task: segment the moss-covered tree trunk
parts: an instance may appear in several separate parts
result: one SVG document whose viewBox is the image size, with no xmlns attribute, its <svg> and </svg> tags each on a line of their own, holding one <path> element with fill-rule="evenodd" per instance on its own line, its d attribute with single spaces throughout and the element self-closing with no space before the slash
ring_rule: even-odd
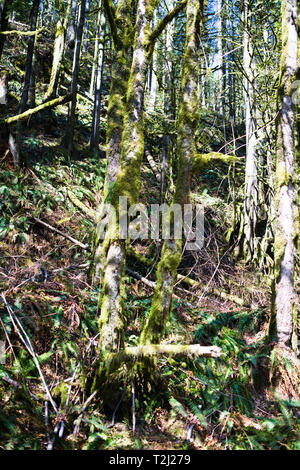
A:
<svg viewBox="0 0 300 470">
<path fill-rule="evenodd" d="M 56 96 L 59 78 L 61 66 L 62 63 L 65 45 L 66 32 L 71 10 L 72 5 L 70 0 L 69 0 L 65 8 L 62 0 L 59 0 L 59 18 L 57 23 L 56 32 L 53 51 L 53 55 L 52 66 L 49 85 L 48 89 L 46 93 L 45 100 L 46 101 Z"/>
<path fill-rule="evenodd" d="M 123 128 L 123 123 L 125 115 L 125 109 L 128 84 L 132 62 L 132 56 L 131 52 L 133 36 L 132 37 L 133 27 L 131 16 L 133 4 L 132 0 L 119 0 L 116 11 L 114 23 L 110 22 L 114 46 L 114 60 L 112 65 L 110 94 L 109 98 L 107 120 L 107 133 L 106 137 L 107 147 L 107 166 L 103 198 L 106 198 L 110 185 L 115 182 L 118 174 L 121 155 L 121 147 Z M 105 12 L 109 13 L 107 7 Z M 107 5 L 105 0 L 104 5 Z"/>
<path fill-rule="evenodd" d="M 82 50 L 83 48 L 83 53 L 86 54 L 88 50 L 89 39 L 90 31 L 90 10 L 91 4 L 90 0 L 86 0 L 86 16 L 87 20 L 85 24 L 84 38 L 83 45 Z"/>
<path fill-rule="evenodd" d="M 189 202 L 190 192 L 190 184 L 196 151 L 195 140 L 195 134 L 199 121 L 200 111 L 198 87 L 199 75 L 199 53 L 200 29 L 203 19 L 203 1 L 195 0 L 187 0 L 187 16 L 185 50 L 182 73 L 182 96 L 179 109 L 177 139 L 178 173 L 175 193 L 173 202 L 182 206 Z M 161 259 L 157 271 L 157 281 L 149 317 L 141 335 L 141 345 L 159 344 L 165 332 L 165 327 L 170 315 L 174 282 L 177 277 L 177 269 L 182 257 L 182 239 L 171 239 L 164 242 Z"/>
<path fill-rule="evenodd" d="M 102 229 L 101 218 L 103 211 L 103 204 L 106 200 L 108 195 L 109 189 L 115 183 L 119 169 L 125 112 L 125 108 L 126 98 L 131 95 L 127 92 L 131 63 L 132 65 L 132 56 L 131 52 L 134 29 L 132 23 L 132 13 L 133 9 L 132 0 L 120 0 L 116 10 L 111 0 L 103 0 L 103 5 L 106 17 L 109 23 L 114 45 L 114 52 L 115 56 L 112 66 L 112 70 L 110 94 L 108 106 L 107 121 L 107 133 L 106 137 L 107 145 L 107 166 L 102 201 L 97 212 L 99 221 L 97 225 L 93 248 L 92 261 L 90 269 L 90 277 L 93 282 L 99 282 L 103 270 L 105 253 L 105 245 L 99 235 Z M 171 12 L 166 15 L 157 26 L 154 31 L 145 38 L 145 51 L 147 47 L 147 69 L 148 67 L 148 62 L 152 57 L 155 42 L 166 26 L 182 9 L 185 6 L 186 0 L 181 0 Z"/>
<path fill-rule="evenodd" d="M 90 275 L 94 283 L 98 283 L 103 269 L 104 255 L 104 248 L 102 240 L 99 236 L 99 230 L 101 226 L 102 210 L 103 208 L 102 203 L 106 200 L 110 185 L 115 182 L 118 174 L 121 155 L 121 147 L 127 90 L 132 58 L 131 53 L 133 24 L 131 19 L 132 5 L 132 0 L 119 0 L 116 10 L 110 0 L 104 0 L 103 5 L 107 19 L 109 23 L 114 46 L 114 58 L 111 71 L 111 82 L 107 116 L 106 150 L 107 164 L 102 201 L 98 209 L 99 223 L 97 227 L 94 242 L 92 264 L 90 270 Z"/>
<path fill-rule="evenodd" d="M 275 214 L 274 231 L 275 239 L 274 252 L 275 260 L 274 267 L 273 304 L 270 328 L 270 334 L 280 347 L 297 348 L 296 316 L 297 300 L 294 285 L 296 245 L 299 235 L 298 219 L 296 203 L 295 178 L 295 105 L 293 101 L 294 85 L 297 69 L 297 0 L 282 0 L 282 52 L 278 100 L 279 114 L 277 122 L 277 137 L 275 191 Z"/>
<path fill-rule="evenodd" d="M 115 209 L 119 210 L 119 197 L 127 198 L 128 206 L 137 203 L 139 198 L 140 178 L 140 172 L 144 151 L 144 131 L 143 127 L 144 95 L 149 63 L 151 56 L 149 52 L 149 34 L 156 0 L 139 0 L 137 6 L 137 15 L 132 65 L 128 84 L 126 108 L 122 138 L 122 143 L 120 167 L 115 184 L 108 189 L 108 197 Z M 99 323 L 100 331 L 99 347 L 101 352 L 106 351 L 117 351 L 124 346 L 124 334 L 123 307 L 124 274 L 126 251 L 126 241 L 118 237 L 119 227 L 117 222 L 117 233 L 115 237 L 108 229 L 104 242 L 105 256 L 104 276 L 100 302 L 101 312 Z"/>
<path fill-rule="evenodd" d="M 32 60 L 32 69 L 29 86 L 28 93 L 28 104 L 29 108 L 34 108 L 36 105 L 36 54 L 38 39 L 38 34 L 36 34 L 35 37 L 34 50 Z"/>
<path fill-rule="evenodd" d="M 152 58 L 152 61 L 149 72 L 149 94 L 148 111 L 153 112 L 155 108 L 155 104 L 157 96 L 157 89 L 158 85 L 157 78 L 157 46 L 155 45 Z M 153 26 L 155 26 L 157 22 L 157 14 L 155 11 L 153 21 Z"/>
</svg>

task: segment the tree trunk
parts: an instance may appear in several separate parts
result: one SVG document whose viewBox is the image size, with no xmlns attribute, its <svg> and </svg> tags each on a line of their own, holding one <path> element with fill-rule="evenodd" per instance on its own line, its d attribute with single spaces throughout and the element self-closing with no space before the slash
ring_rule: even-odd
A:
<svg viewBox="0 0 300 470">
<path fill-rule="evenodd" d="M 68 123 L 68 127 L 69 127 L 67 135 L 68 154 L 70 159 L 72 157 L 74 148 L 74 138 L 75 122 L 75 118 L 77 99 L 77 90 L 79 67 L 80 54 L 83 32 L 84 25 L 85 19 L 85 10 L 86 0 L 81 0 L 81 3 L 79 13 L 77 30 L 76 35 L 76 42 L 73 60 L 72 79 L 71 91 L 73 98 L 72 96 L 71 108 Z"/>
<path fill-rule="evenodd" d="M 149 111 L 152 112 L 154 111 L 156 99 L 157 91 L 157 59 L 157 46 L 155 45 L 153 53 L 153 55 L 151 67 L 149 73 L 149 90 L 150 88 L 149 95 Z M 157 21 L 156 20 L 157 15 L 155 11 L 153 21 L 153 27 L 155 27 Z"/>
<path fill-rule="evenodd" d="M 35 39 L 35 35 L 31 35 L 33 36 L 29 36 L 28 42 L 27 55 L 25 69 L 25 73 L 24 84 L 20 103 L 19 112 L 20 114 L 24 112 L 27 102 L 28 98 L 28 94 L 32 72 L 33 66 L 33 59 Z M 35 31 L 37 23 L 39 8 L 39 0 L 34 0 L 33 3 L 30 15 L 30 31 Z"/>
<path fill-rule="evenodd" d="M 65 43 L 66 30 L 71 10 L 71 0 L 68 1 L 65 11 L 64 8 L 63 0 L 59 0 L 59 18 L 57 24 L 56 32 L 53 51 L 53 57 L 51 73 L 50 77 L 50 81 L 48 89 L 46 93 L 44 101 L 48 101 L 56 96 L 59 79 L 60 71 L 64 53 Z"/>
<path fill-rule="evenodd" d="M 173 59 L 172 55 L 173 51 L 174 29 L 174 20 L 168 24 L 166 28 L 166 48 L 165 52 L 166 56 L 166 66 L 167 68 L 164 83 L 164 110 L 167 121 L 167 130 L 169 127 L 169 121 L 174 117 L 176 104 L 172 102 L 172 97 L 174 84 L 173 75 Z M 172 173 L 171 148 L 171 139 L 168 132 L 163 136 L 162 143 L 161 179 L 161 203 L 163 203 L 166 197 L 167 188 L 173 185 L 169 185 Z M 169 0 L 167 5 L 169 10 L 171 10 L 173 6 L 173 0 Z"/>
<path fill-rule="evenodd" d="M 12 0 L 3 0 L 2 4 L 0 7 L 0 31 L 6 31 L 8 28 L 8 9 L 12 2 Z M 0 35 L 0 61 L 1 61 L 4 45 L 6 37 L 5 35 Z"/>
<path fill-rule="evenodd" d="M 138 202 L 140 182 L 140 172 L 144 151 L 143 115 L 144 109 L 144 95 L 149 63 L 151 55 L 148 51 L 149 44 L 148 39 L 156 0 L 139 0 L 137 7 L 137 16 L 133 58 L 128 87 L 126 109 L 124 121 L 124 129 L 122 139 L 122 146 L 120 168 L 115 185 L 110 191 L 109 199 L 115 209 L 119 210 L 119 196 L 126 197 L 129 206 Z M 100 338 L 99 345 L 100 351 L 117 351 L 124 346 L 124 325 L 122 308 L 124 285 L 123 275 L 125 266 L 126 246 L 125 240 L 113 236 L 108 229 L 104 242 L 106 259 L 101 299 L 101 314 L 99 323 L 100 331 Z"/>
<path fill-rule="evenodd" d="M 73 50 L 75 46 L 76 30 L 76 20 L 77 6 L 78 0 L 72 0 L 71 15 L 69 26 L 67 32 L 67 37 L 66 41 L 68 49 Z"/>
<path fill-rule="evenodd" d="M 251 32 L 251 27 L 252 17 L 250 14 L 249 0 L 246 0 L 244 4 L 244 68 L 246 76 L 244 82 L 246 110 L 246 142 L 247 146 L 246 151 L 245 186 L 244 207 L 244 225 L 243 232 L 244 254 L 248 260 L 254 256 L 255 248 L 255 230 L 257 219 L 258 195 L 258 167 L 256 149 L 257 142 L 256 133 L 256 110 L 254 84 L 253 56 L 253 52 Z"/>
<path fill-rule="evenodd" d="M 44 0 L 41 0 L 40 3 L 40 23 L 42 27 L 44 23 Z"/>
<path fill-rule="evenodd" d="M 99 11 L 97 17 L 95 29 L 96 33 L 95 32 L 96 35 L 94 47 L 94 51 L 92 67 L 91 78 L 89 92 L 90 96 L 93 96 L 95 91 L 95 79 L 98 62 L 99 46 L 99 27 L 101 20 L 102 14 L 102 9 L 99 9 Z"/>
<path fill-rule="evenodd" d="M 174 199 L 174 204 L 184 205 L 189 202 L 190 184 L 193 168 L 196 149 L 194 137 L 199 121 L 200 113 L 198 88 L 199 74 L 199 55 L 200 29 L 203 19 L 203 2 L 196 0 L 187 0 L 187 17 L 185 51 L 182 72 L 182 95 L 179 109 L 177 142 L 178 164 L 178 174 Z M 170 315 L 174 283 L 177 276 L 177 270 L 182 257 L 182 239 L 173 240 L 165 240 L 163 245 L 162 254 L 157 270 L 157 280 L 154 295 L 148 320 L 142 332 L 140 341 L 142 345 L 153 344 L 159 344 L 165 332 L 165 327 Z"/>
<path fill-rule="evenodd" d="M 98 50 L 96 78 L 95 94 L 94 103 L 93 118 L 91 140 L 90 145 L 91 151 L 96 153 L 98 156 L 99 144 L 99 129 L 100 123 L 101 101 L 102 79 L 103 72 L 104 50 L 104 45 L 106 24 L 105 17 L 103 13 L 99 14 L 99 20 L 96 34 L 99 39 L 96 43 L 95 46 Z"/>
<path fill-rule="evenodd" d="M 278 346 L 297 349 L 297 333 L 296 328 L 297 302 L 294 284 L 296 246 L 299 230 L 297 225 L 298 213 L 296 205 L 296 199 L 295 184 L 296 180 L 295 169 L 295 107 L 293 103 L 293 84 L 295 80 L 297 71 L 297 0 L 282 0 L 282 49 L 279 92 L 278 97 L 279 114 L 277 124 L 277 139 L 275 189 L 275 214 L 274 233 L 275 237 L 274 254 L 275 258 L 273 293 L 274 299 L 270 327 L 270 334 L 277 342 Z"/>
<path fill-rule="evenodd" d="M 34 51 L 32 59 L 32 70 L 28 92 L 28 104 L 29 108 L 34 108 L 36 105 L 36 56 L 35 52 L 37 44 L 37 36 L 36 34 L 35 39 Z"/>
<path fill-rule="evenodd" d="M 119 0 L 117 8 L 115 12 L 115 21 L 118 21 L 119 26 L 117 36 L 114 31 L 114 23 L 111 22 L 108 4 L 104 2 L 105 13 L 110 23 L 110 27 L 114 42 L 114 59 L 112 64 L 111 77 L 111 83 L 107 115 L 106 149 L 107 161 L 107 166 L 102 201 L 106 200 L 109 188 L 116 180 L 119 169 L 119 165 L 121 154 L 121 145 L 123 128 L 123 124 L 125 113 L 125 103 L 132 59 L 130 43 L 127 39 L 132 29 L 131 12 L 131 0 Z M 93 250 L 93 261 L 90 268 L 90 275 L 94 282 L 98 282 L 103 268 L 104 254 L 104 247 L 101 240 L 98 236 L 99 227 L 101 223 L 102 203 L 98 210 L 99 222 L 96 231 Z"/>
<path fill-rule="evenodd" d="M 89 18 L 90 8 L 90 0 L 86 0 L 86 17 L 87 19 L 85 24 L 85 28 L 83 46 L 83 53 L 86 54 L 88 50 L 89 39 L 90 29 L 90 22 Z"/>
</svg>

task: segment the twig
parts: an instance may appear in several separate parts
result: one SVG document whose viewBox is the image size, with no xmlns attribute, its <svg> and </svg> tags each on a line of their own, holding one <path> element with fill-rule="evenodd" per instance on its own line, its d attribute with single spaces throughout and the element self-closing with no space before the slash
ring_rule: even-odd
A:
<svg viewBox="0 0 300 470">
<path fill-rule="evenodd" d="M 33 219 L 38 223 L 57 233 L 63 237 L 69 240 L 76 245 L 77 245 L 84 249 L 85 250 L 89 250 L 90 248 L 91 247 L 87 244 L 84 244 L 65 233 L 59 230 L 47 223 L 38 218 L 34 217 Z"/>
<path fill-rule="evenodd" d="M 94 391 L 92 395 L 89 397 L 87 399 L 82 407 L 79 415 L 75 422 L 75 426 L 74 428 L 73 435 L 75 436 L 78 434 L 80 425 L 83 415 L 83 413 L 87 407 L 89 403 L 90 403 L 97 393 L 97 391 Z"/>
<path fill-rule="evenodd" d="M 39 373 L 41 379 L 47 395 L 52 406 L 56 414 L 58 415 L 58 410 L 56 405 L 53 399 L 42 372 L 37 358 L 32 346 L 30 339 L 27 334 L 23 327 L 21 322 L 15 314 L 9 305 L 3 293 L 2 292 L 1 296 L 4 302 L 6 308 L 8 312 L 13 325 L 17 333 L 25 347 L 32 357 Z"/>
<path fill-rule="evenodd" d="M 132 399 L 132 433 L 135 434 L 136 424 L 135 407 L 135 391 L 133 379 L 131 383 Z"/>
<path fill-rule="evenodd" d="M 122 402 L 126 392 L 126 382 L 124 388 L 124 389 L 120 399 L 118 403 L 117 404 L 112 416 L 112 420 L 110 425 L 107 427 L 109 428 L 113 427 L 115 423 L 115 418 L 117 411 L 119 407 Z"/>
</svg>

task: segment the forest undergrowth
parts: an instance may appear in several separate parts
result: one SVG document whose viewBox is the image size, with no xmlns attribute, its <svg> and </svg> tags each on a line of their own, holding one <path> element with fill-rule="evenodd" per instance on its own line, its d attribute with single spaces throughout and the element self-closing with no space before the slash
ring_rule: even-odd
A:
<svg viewBox="0 0 300 470">
<path fill-rule="evenodd" d="M 179 271 L 183 278 L 178 278 L 170 321 L 164 343 L 213 345 L 222 347 L 221 359 L 201 358 L 196 360 L 164 358 L 159 360 L 152 388 L 135 394 L 134 379 L 123 384 L 104 409 L 100 399 L 88 394 L 87 385 L 97 360 L 99 290 L 91 284 L 88 273 L 95 212 L 100 201 L 105 175 L 105 160 L 97 160 L 87 149 L 88 141 L 84 116 L 90 102 L 82 100 L 79 107 L 77 159 L 70 161 L 62 145 L 62 129 L 66 118 L 64 108 L 60 107 L 33 118 L 22 129 L 22 150 L 31 165 L 18 171 L 8 169 L 5 161 L 1 161 L 0 182 L 0 282 L 1 338 L 5 339 L 7 348 L 5 364 L 0 365 L 0 432 L 2 449 L 45 449 L 49 444 L 58 449 L 300 449 L 300 401 L 292 390 L 285 401 L 270 390 L 270 369 L 277 360 L 266 338 L 270 312 L 270 288 L 263 273 L 234 258 L 233 249 L 226 241 L 226 234 L 230 227 L 232 208 L 227 201 L 226 169 L 210 169 L 194 183 L 193 196 L 205 206 L 205 247 L 196 255 L 184 255 Z M 141 241 L 132 248 L 152 261 L 148 267 L 140 258 L 129 253 L 126 286 L 126 345 L 135 347 L 150 309 L 157 256 L 160 247 L 152 242 Z M 154 203 L 159 202 L 159 186 L 148 164 L 143 162 L 141 202 Z M 19 81 L 15 80 L 11 87 L 18 92 Z M 134 278 L 133 273 L 140 273 L 140 279 Z M 186 276 L 197 284 L 187 283 Z"/>
<path fill-rule="evenodd" d="M 93 220 L 74 205 L 68 195 L 68 186 L 72 184 L 72 193 L 86 206 L 93 210 L 104 179 L 105 164 L 88 157 L 72 162 L 65 161 L 57 146 L 44 152 L 44 158 L 18 174 L 7 169 L 1 171 L 1 211 L 10 217 L 1 219 L 1 326 L 8 341 L 6 364 L 0 366 L 3 387 L 1 417 L 1 447 L 6 448 L 44 448 L 53 432 L 53 420 L 46 420 L 49 404 L 33 358 L 12 326 L 11 311 L 16 315 L 28 336 L 46 382 L 58 407 L 57 422 L 65 418 L 65 437 L 56 440 L 57 448 L 150 449 L 264 449 L 299 448 L 299 400 L 279 400 L 269 392 L 270 355 L 270 345 L 265 341 L 269 315 L 269 290 L 259 273 L 233 260 L 224 241 L 223 201 L 208 191 L 215 205 L 209 209 L 208 242 L 199 259 L 184 258 L 180 271 L 202 281 L 202 288 L 192 288 L 183 282 L 178 283 L 171 318 L 167 330 L 166 343 L 211 344 L 221 346 L 224 354 L 221 360 L 207 359 L 181 361 L 172 359 L 160 359 L 155 388 L 135 402 L 136 428 L 132 433 L 131 384 L 125 384 L 107 410 L 92 401 L 85 407 L 87 399 L 82 369 L 92 371 L 97 357 L 97 301 L 99 293 L 89 282 L 87 256 L 88 251 L 36 221 L 41 220 L 84 244 L 89 245 L 93 228 Z M 128 275 L 126 279 L 126 317 L 131 326 L 126 332 L 127 345 L 136 345 L 151 303 L 152 288 Z M 154 270 L 141 265 L 138 259 L 129 259 L 130 269 L 153 281 Z M 221 298 L 210 289 L 202 290 L 208 284 L 213 288 L 234 293 L 237 299 L 243 298 L 245 307 Z M 146 166 L 143 172 L 145 195 L 148 187 L 155 198 L 154 177 Z M 152 257 L 154 248 L 145 244 L 134 247 L 144 255 Z M 29 151 L 39 153 L 44 144 L 36 136 Z M 89 188 L 98 188 L 97 194 Z M 209 198 L 204 191 L 203 200 Z"/>
</svg>

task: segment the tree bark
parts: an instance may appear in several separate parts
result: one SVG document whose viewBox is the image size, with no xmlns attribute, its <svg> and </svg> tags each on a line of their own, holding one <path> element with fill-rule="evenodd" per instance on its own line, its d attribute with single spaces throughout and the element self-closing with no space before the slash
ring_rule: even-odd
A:
<svg viewBox="0 0 300 470">
<path fill-rule="evenodd" d="M 278 98 L 279 115 L 277 122 L 277 142 L 275 188 L 275 214 L 274 233 L 275 237 L 274 252 L 274 266 L 273 301 L 270 329 L 270 334 L 277 342 L 278 346 L 292 348 L 297 351 L 297 333 L 296 329 L 297 321 L 297 300 L 294 286 L 296 246 L 299 233 L 295 186 L 296 181 L 295 168 L 295 106 L 293 102 L 293 84 L 295 80 L 297 71 L 297 0 L 282 0 L 282 48 L 280 78 Z"/>
<path fill-rule="evenodd" d="M 76 111 L 77 99 L 77 89 L 79 69 L 79 64 L 81 47 L 85 17 L 85 12 L 86 0 L 81 0 L 81 3 L 79 13 L 77 30 L 76 35 L 76 42 L 73 60 L 72 81 L 71 89 L 72 99 L 70 113 L 68 123 L 67 142 L 69 159 L 73 156 L 74 145 L 75 115 Z"/>
<path fill-rule="evenodd" d="M 120 163 L 120 167 L 115 186 L 110 190 L 109 199 L 115 209 L 119 209 L 119 196 L 126 197 L 129 205 L 137 203 L 139 198 L 140 176 L 141 165 L 144 153 L 144 134 L 143 127 L 144 95 L 149 63 L 151 56 L 148 51 L 148 39 L 156 0 L 145 1 L 139 0 L 137 6 L 137 18 L 132 65 L 128 85 L 126 109 L 124 120 L 124 127 L 122 139 L 122 147 Z M 108 230 L 104 242 L 106 258 L 101 299 L 101 314 L 99 322 L 100 332 L 100 338 L 99 345 L 100 351 L 117 351 L 124 346 L 124 324 L 122 307 L 124 291 L 124 276 L 126 249 L 126 243 Z"/>
<path fill-rule="evenodd" d="M 102 11 L 99 15 L 99 21 L 97 31 L 97 38 L 100 38 L 94 46 L 98 48 L 97 55 L 97 63 L 96 76 L 95 93 L 93 115 L 92 129 L 90 145 L 91 151 L 96 153 L 98 156 L 99 144 L 99 130 L 100 122 L 101 102 L 102 80 L 103 73 L 104 51 L 104 45 L 106 24 L 105 17 Z"/>
<path fill-rule="evenodd" d="M 73 95 L 69 94 L 62 97 L 59 97 L 46 103 L 44 103 L 40 105 L 33 109 L 30 109 L 21 114 L 4 119 L 0 119 L 0 124 L 11 124 L 28 118 L 32 115 L 37 113 L 45 109 L 47 109 L 70 102 L 72 100 L 72 96 Z"/>
<path fill-rule="evenodd" d="M 1 7 L 0 5 L 0 28 L 1 32 L 6 31 L 8 27 L 8 11 L 9 7 L 12 3 L 12 0 L 3 0 L 2 5 Z M 4 45 L 6 39 L 6 35 L 0 35 L 0 61 L 1 61 Z"/>
<path fill-rule="evenodd" d="M 167 191 L 171 178 L 172 172 L 171 143 L 171 139 L 168 132 L 170 120 L 175 119 L 176 109 L 176 102 L 172 99 L 174 95 L 173 64 L 173 52 L 174 28 L 175 24 L 174 20 L 166 25 L 166 48 L 165 52 L 166 56 L 166 70 L 164 84 L 164 110 L 167 122 L 167 132 L 163 135 L 162 142 L 161 176 L 161 204 L 165 201 Z M 173 8 L 173 0 L 168 0 L 168 8 Z"/>
<path fill-rule="evenodd" d="M 66 31 L 69 18 L 71 10 L 71 0 L 69 0 L 65 8 L 63 2 L 64 1 L 59 0 L 59 18 L 57 24 L 56 32 L 53 51 L 53 57 L 51 73 L 49 86 L 45 96 L 45 102 L 55 97 L 57 93 L 57 89 L 59 80 L 61 66 L 65 47 L 65 43 Z"/>
<path fill-rule="evenodd" d="M 75 46 L 76 30 L 76 20 L 77 6 L 78 0 L 72 0 L 71 12 L 71 16 L 69 26 L 67 32 L 66 44 L 69 49 L 73 50 Z"/>
<path fill-rule="evenodd" d="M 179 109 L 177 142 L 178 164 L 178 174 L 175 193 L 173 202 L 182 206 L 189 201 L 190 184 L 193 168 L 196 149 L 194 137 L 198 124 L 200 115 L 198 86 L 199 76 L 199 43 L 201 26 L 203 19 L 203 1 L 195 0 L 187 0 L 187 17 L 185 50 L 182 73 L 182 95 Z M 174 282 L 177 276 L 177 270 L 182 257 L 182 239 L 165 240 L 163 245 L 162 254 L 157 270 L 157 280 L 149 317 L 141 335 L 140 343 L 144 345 L 151 344 L 159 344 L 165 332 L 165 327 L 170 315 Z"/>
<path fill-rule="evenodd" d="M 106 200 L 110 186 L 115 182 L 118 174 L 121 155 L 121 147 L 123 127 L 125 112 L 126 97 L 132 59 L 131 56 L 131 31 L 133 26 L 131 19 L 131 0 L 120 0 L 116 10 L 112 10 L 112 5 L 110 5 L 108 0 L 104 0 L 103 4 L 106 17 L 109 23 L 114 45 L 114 59 L 112 64 L 110 93 L 109 98 L 107 116 L 106 148 L 107 164 L 102 201 Z M 97 236 L 101 222 L 102 202 L 98 210 L 99 214 L 99 224 L 97 225 L 92 257 L 93 261 L 90 270 L 90 275 L 94 283 L 98 283 L 103 269 L 104 255 L 104 247 L 101 239 Z M 116 22 L 119 26 L 116 34 Z"/>
<path fill-rule="evenodd" d="M 157 46 L 155 45 L 153 53 L 151 66 L 149 72 L 149 112 L 153 112 L 155 107 L 155 106 L 157 91 Z M 156 26 L 156 16 L 157 16 L 156 12 L 154 12 L 153 25 Z"/>
<path fill-rule="evenodd" d="M 33 66 L 33 59 L 35 39 L 35 35 L 29 37 L 28 42 L 27 55 L 25 69 L 25 73 L 24 84 L 20 104 L 19 110 L 19 114 L 22 114 L 24 112 L 27 102 L 28 98 L 28 94 L 32 72 Z M 33 3 L 30 15 L 30 30 L 35 32 L 37 23 L 39 8 L 39 0 L 34 0 Z"/>
<path fill-rule="evenodd" d="M 86 0 L 86 19 L 84 35 L 83 48 L 83 53 L 86 54 L 88 50 L 89 39 L 90 29 L 89 21 L 90 5 L 90 0 Z"/>
</svg>

